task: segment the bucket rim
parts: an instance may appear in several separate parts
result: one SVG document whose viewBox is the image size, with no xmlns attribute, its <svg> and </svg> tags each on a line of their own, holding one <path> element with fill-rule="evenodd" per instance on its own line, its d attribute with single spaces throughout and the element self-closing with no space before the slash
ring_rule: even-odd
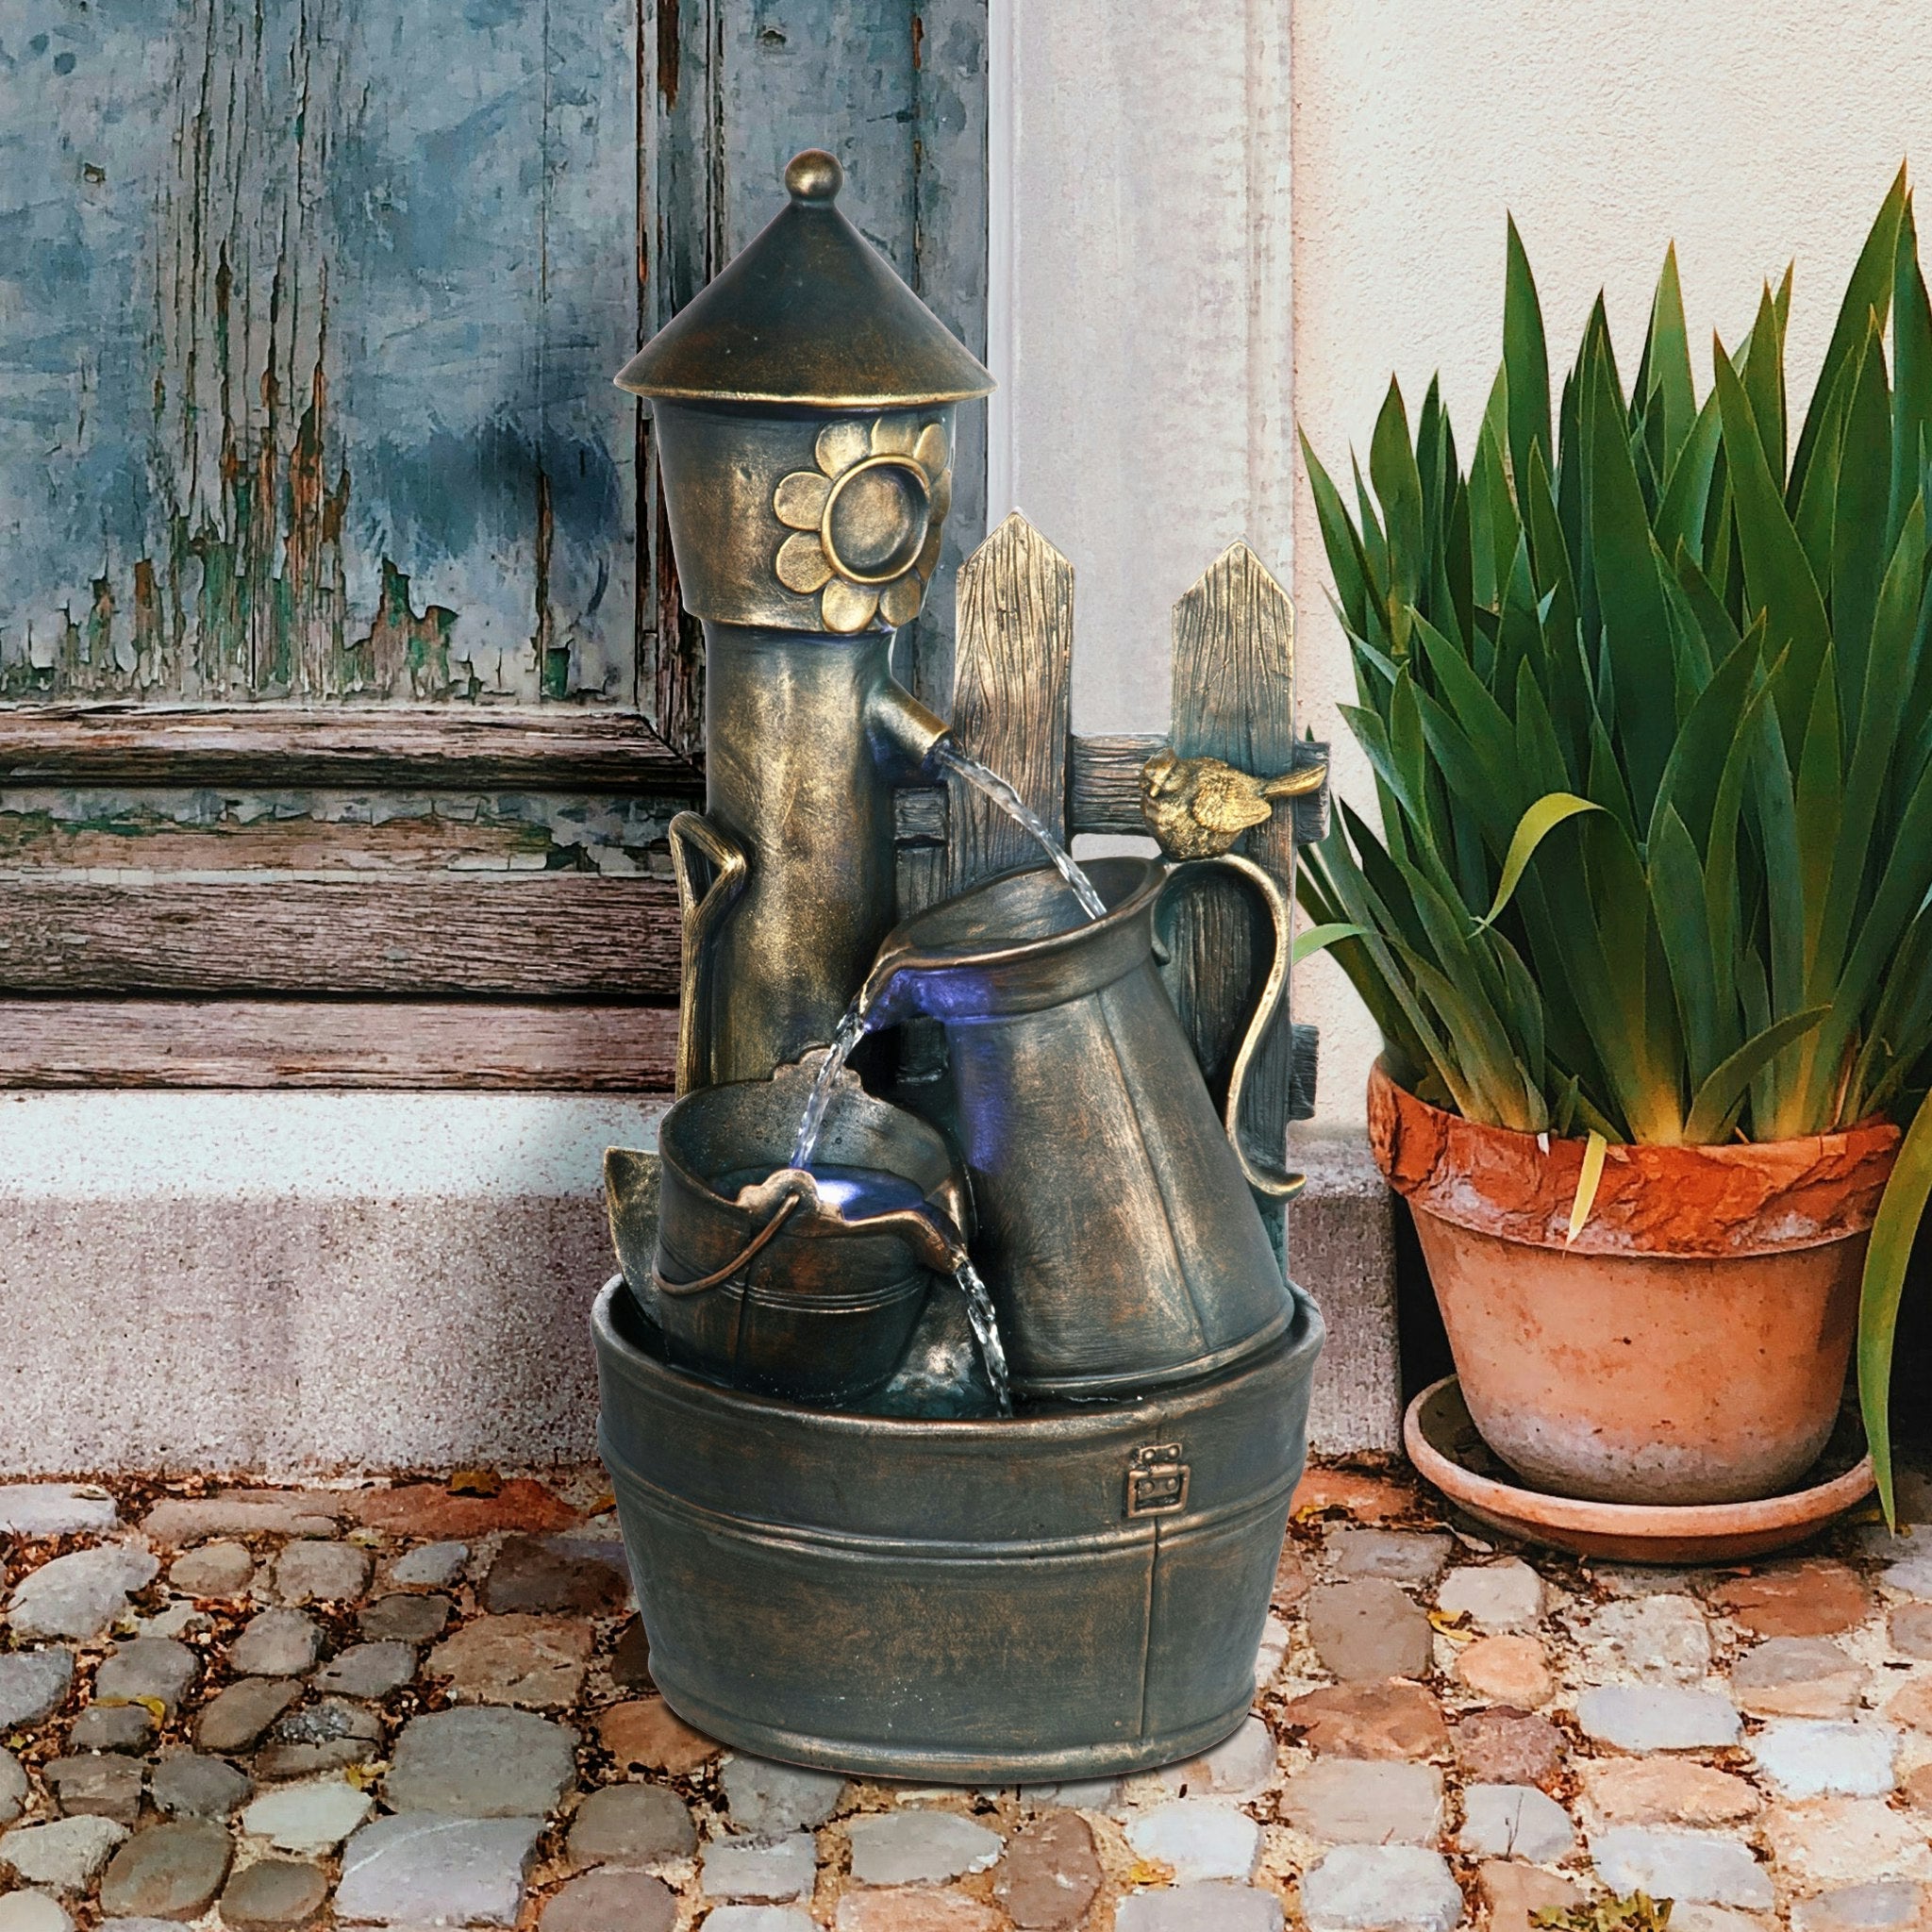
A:
<svg viewBox="0 0 1932 1932">
<path fill-rule="evenodd" d="M 1013 1441 L 1102 1440 L 1129 1426 L 1150 1397 L 1161 1401 L 1164 1417 L 1220 1401 L 1230 1385 L 1262 1373 L 1278 1373 L 1282 1356 L 1299 1357 L 1296 1366 L 1310 1373 L 1325 1341 L 1325 1324 L 1315 1302 L 1294 1282 L 1286 1283 L 1293 1307 L 1288 1329 L 1274 1345 L 1249 1354 L 1221 1374 L 1186 1380 L 1102 1404 L 1059 1407 L 1027 1415 L 954 1418 L 880 1416 L 858 1409 L 826 1409 L 709 1383 L 675 1369 L 636 1346 L 617 1330 L 610 1311 L 615 1295 L 626 1286 L 621 1273 L 608 1279 L 592 1303 L 591 1325 L 597 1355 L 630 1374 L 658 1379 L 709 1404 L 826 1435 L 863 1438 L 873 1442 L 969 1443 L 985 1440 L 993 1431 Z"/>
</svg>

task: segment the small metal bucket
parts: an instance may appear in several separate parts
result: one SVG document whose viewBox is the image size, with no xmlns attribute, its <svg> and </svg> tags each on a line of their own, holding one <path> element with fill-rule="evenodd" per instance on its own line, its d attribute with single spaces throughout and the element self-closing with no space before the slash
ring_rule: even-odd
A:
<svg viewBox="0 0 1932 1932">
<path fill-rule="evenodd" d="M 646 1164 L 621 1148 L 606 1154 L 606 1181 L 613 1237 L 625 1272 L 657 1306 L 670 1362 L 741 1389 L 819 1406 L 860 1400 L 892 1377 L 924 1307 L 934 1270 L 948 1274 L 964 1259 L 964 1193 L 944 1138 L 920 1119 L 865 1094 L 855 1077 L 841 1076 L 821 1139 L 817 1175 L 787 1165 L 816 1067 L 809 1061 L 764 1080 L 706 1089 L 678 1100 L 660 1126 L 661 1194 L 652 1203 Z M 871 1189 L 858 1195 L 826 1170 L 870 1176 Z"/>
<path fill-rule="evenodd" d="M 1299 1293 L 1286 1334 L 1230 1372 L 1132 1402 L 974 1420 L 911 1420 L 800 1408 L 702 1382 L 665 1366 L 661 1340 L 619 1281 L 599 1296 L 592 1320 L 600 1379 L 600 1452 L 610 1474 L 657 1684 L 678 1715 L 738 1750 L 852 1774 L 976 1783 L 1041 1782 L 1121 1774 L 1195 1756 L 1228 1736 L 1245 1718 L 1292 1491 L 1303 1467 L 1305 1423 L 1323 1323 Z"/>
<path fill-rule="evenodd" d="M 1290 956 L 1289 909 L 1275 882 L 1245 859 L 1231 856 L 1170 869 L 1139 857 L 1094 860 L 1087 871 L 1109 909 L 1091 922 L 1052 867 L 1007 874 L 924 911 L 889 936 L 863 995 L 876 1024 L 924 1012 L 944 1023 L 957 1094 L 956 1128 L 967 1160 L 977 1225 L 973 1250 L 996 1307 L 1016 1391 L 1038 1398 L 1110 1399 L 1219 1372 L 1274 1342 L 1289 1325 L 1292 1303 L 1251 1189 L 1286 1196 L 1299 1182 L 1260 1170 L 1241 1148 L 1237 1128 L 1243 1084 L 1257 1041 L 1278 1004 Z M 1237 1058 L 1222 1119 L 1155 965 L 1155 917 L 1169 882 L 1211 867 L 1234 873 L 1265 899 L 1277 933 L 1276 958 Z"/>
</svg>

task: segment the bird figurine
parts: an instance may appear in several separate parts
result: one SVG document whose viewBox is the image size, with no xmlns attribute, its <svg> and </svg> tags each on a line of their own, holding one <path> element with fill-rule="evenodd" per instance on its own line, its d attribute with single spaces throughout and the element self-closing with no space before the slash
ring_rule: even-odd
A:
<svg viewBox="0 0 1932 1932">
<path fill-rule="evenodd" d="M 1180 860 L 1216 857 L 1230 851 L 1242 834 L 1271 818 L 1274 801 L 1318 792 L 1327 776 L 1326 761 L 1318 761 L 1263 781 L 1212 757 L 1181 758 L 1165 746 L 1146 761 L 1141 772 L 1141 814 L 1167 856 Z"/>
</svg>

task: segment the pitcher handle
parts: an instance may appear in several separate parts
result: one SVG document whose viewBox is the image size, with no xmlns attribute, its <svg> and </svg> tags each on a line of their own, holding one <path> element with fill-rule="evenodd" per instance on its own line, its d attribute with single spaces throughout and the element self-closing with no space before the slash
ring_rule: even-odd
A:
<svg viewBox="0 0 1932 1932">
<path fill-rule="evenodd" d="M 708 942 L 743 890 L 748 874 L 748 861 L 741 849 L 699 812 L 686 809 L 674 816 L 667 830 L 682 916 L 679 1024 L 675 1085 L 679 1096 L 707 1082 L 708 1068 L 701 1065 L 708 1028 L 708 991 L 705 955 Z M 693 852 L 713 868 L 709 883 L 701 889 L 692 865 Z"/>
<path fill-rule="evenodd" d="M 1305 1174 L 1258 1166 L 1243 1147 L 1239 1127 L 1241 1107 L 1250 1068 L 1268 1027 L 1279 1008 L 1287 986 L 1292 956 L 1292 918 L 1288 899 L 1277 881 L 1260 866 L 1241 855 L 1230 853 L 1183 862 L 1174 868 L 1169 879 L 1205 868 L 1219 867 L 1234 873 L 1255 888 L 1267 907 L 1274 929 L 1275 944 L 1271 967 L 1234 1061 L 1224 1114 L 1224 1129 L 1244 1178 L 1252 1189 L 1275 1200 L 1285 1200 L 1299 1192 L 1307 1182 Z"/>
</svg>

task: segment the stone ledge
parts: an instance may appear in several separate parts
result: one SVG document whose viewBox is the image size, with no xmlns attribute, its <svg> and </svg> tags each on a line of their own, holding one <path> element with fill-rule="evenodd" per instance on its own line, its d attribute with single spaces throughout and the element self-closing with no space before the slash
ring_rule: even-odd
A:
<svg viewBox="0 0 1932 1932">
<path fill-rule="evenodd" d="M 1328 1456 L 1400 1449 L 1401 1410 L 1392 1208 L 1384 1183 L 1374 1163 L 1364 1133 L 1299 1127 L 1290 1130 L 1289 1165 L 1308 1174 L 1307 1186 L 1289 1209 L 1289 1254 L 1292 1275 L 1317 1301 L 1328 1324 L 1328 1339 L 1316 1373 L 1309 1424 L 1310 1452 Z"/>
</svg>

